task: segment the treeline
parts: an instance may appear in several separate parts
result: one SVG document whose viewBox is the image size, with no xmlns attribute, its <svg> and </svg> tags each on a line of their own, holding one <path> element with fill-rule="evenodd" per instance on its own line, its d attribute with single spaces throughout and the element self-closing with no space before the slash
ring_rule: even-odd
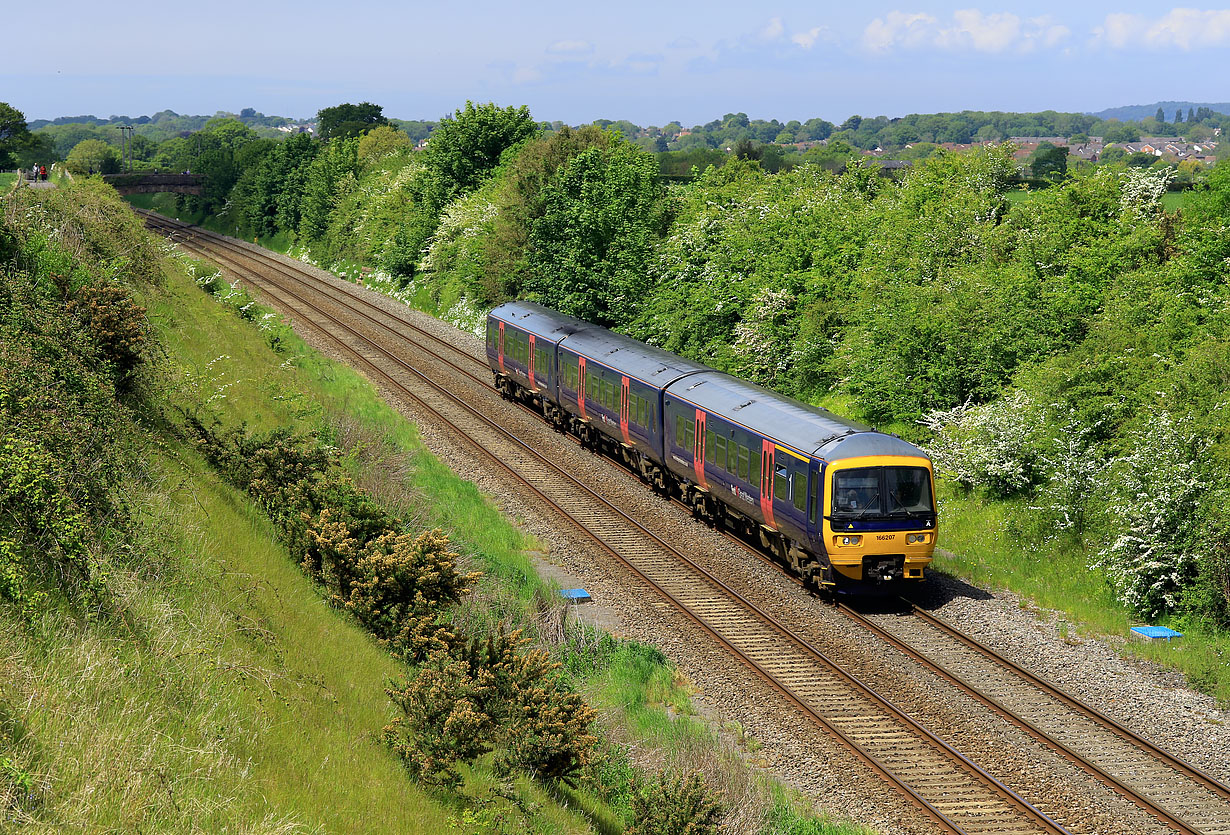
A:
<svg viewBox="0 0 1230 835">
<path fill-rule="evenodd" d="M 718 154 L 736 153 L 742 143 L 744 157 L 752 147 L 767 169 L 774 171 L 804 162 L 794 144 L 829 141 L 860 150 L 880 149 L 902 159 L 926 155 L 906 147 L 947 143 L 1001 142 L 1017 136 L 1076 137 L 1100 136 L 1107 143 L 1135 142 L 1146 136 L 1180 136 L 1190 141 L 1206 141 L 1230 121 L 1229 117 L 1204 106 L 1169 113 L 1159 108 L 1155 114 L 1131 121 L 1085 114 L 1050 111 L 1031 113 L 964 111 L 954 113 L 912 114 L 896 118 L 851 116 L 839 125 L 820 118 L 787 121 L 751 119 L 744 113 L 729 113 L 720 118 L 688 128 L 677 121 L 661 126 L 641 126 L 626 120 L 595 119 L 594 126 L 617 133 L 644 150 L 669 155 L 661 159 L 664 174 L 688 173 L 684 160 L 713 163 Z M 133 125 L 132 159 L 154 167 L 156 146 L 167 139 L 201 131 L 220 121 L 236 120 L 263 138 L 281 138 L 278 127 L 294 124 L 294 119 L 265 115 L 247 107 L 237 114 L 220 111 L 212 116 L 182 116 L 167 109 L 151 116 L 99 118 L 91 115 L 30 122 L 39 160 L 63 160 L 79 142 L 92 138 L 118 148 L 122 141 L 117 125 Z M 398 128 L 417 145 L 430 137 L 438 121 L 388 119 L 381 115 L 378 122 Z M 557 121 L 537 125 L 545 133 L 579 128 Z M 329 139 L 328 132 L 317 129 L 317 137 Z M 338 105 L 355 108 L 363 105 Z"/>
<path fill-rule="evenodd" d="M 789 121 L 749 119 L 746 113 L 729 113 L 708 123 L 688 128 L 675 121 L 663 126 L 642 127 L 627 121 L 597 120 L 594 125 L 617 132 L 644 149 L 656 152 L 683 152 L 708 149 L 733 151 L 740 142 L 787 145 L 827 140 L 845 143 L 857 149 L 896 152 L 915 144 L 1001 142 L 1013 137 L 1047 137 L 1100 136 L 1107 142 L 1137 142 L 1142 136 L 1179 135 L 1193 141 L 1212 138 L 1214 131 L 1230 121 L 1228 116 L 1203 107 L 1188 113 L 1176 112 L 1172 123 L 1162 111 L 1137 121 L 1107 119 L 1087 114 L 1050 111 L 1026 113 L 972 111 L 866 118 L 854 114 L 839 125 L 819 118 Z M 555 131 L 564 126 L 557 122 L 548 126 Z"/>
<path fill-rule="evenodd" d="M 833 171 L 813 164 L 771 175 L 756 159 L 734 159 L 686 184 L 664 185 L 656 158 L 621 135 L 595 126 L 544 132 L 525 109 L 468 105 L 440 123 L 425 151 L 388 125 L 322 143 L 302 135 L 276 145 L 250 136 L 219 147 L 235 185 L 186 200 L 248 237 L 283 235 L 319 264 L 375 269 L 370 280 L 397 294 L 418 294 L 461 320 L 507 298 L 531 298 L 801 397 L 822 400 L 929 445 L 943 468 L 967 488 L 1012 501 L 1034 534 L 1084 549 L 1124 602 L 1149 618 L 1174 613 L 1230 626 L 1230 509 L 1226 425 L 1217 418 L 1230 390 L 1230 321 L 1222 223 L 1230 203 L 1230 166 L 1218 165 L 1178 215 L 1164 211 L 1160 201 L 1172 172 L 1113 165 L 1074 174 L 1019 205 L 1007 199 L 1016 170 L 1008 147 L 932 155 L 894 181 L 864 163 Z"/>
</svg>

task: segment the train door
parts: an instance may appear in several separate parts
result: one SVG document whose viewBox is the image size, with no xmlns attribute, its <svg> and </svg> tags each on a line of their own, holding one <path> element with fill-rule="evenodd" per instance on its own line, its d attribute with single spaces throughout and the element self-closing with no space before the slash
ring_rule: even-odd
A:
<svg viewBox="0 0 1230 835">
<path fill-rule="evenodd" d="M 693 442 L 693 453 L 694 459 L 693 464 L 698 484 L 702 487 L 707 489 L 707 483 L 705 475 L 706 433 L 706 412 L 700 409 L 695 410 L 695 434 Z"/>
<path fill-rule="evenodd" d="M 823 515 L 820 508 L 820 503 L 823 497 L 823 468 L 820 462 L 811 459 L 808 467 L 807 529 L 813 542 L 822 546 L 821 523 Z"/>
<path fill-rule="evenodd" d="M 775 464 L 775 445 L 767 439 L 762 439 L 761 471 L 760 476 L 760 505 L 766 525 L 771 529 L 776 530 L 776 524 L 773 511 Z"/>
<path fill-rule="evenodd" d="M 620 427 L 623 438 L 625 444 L 631 444 L 629 433 L 629 392 L 630 382 L 627 376 L 621 376 L 620 401 Z"/>
<path fill-rule="evenodd" d="M 536 354 L 536 336 L 530 333 L 528 345 L 528 377 L 531 391 L 537 392 L 537 387 L 535 378 Z"/>
<path fill-rule="evenodd" d="M 578 372 L 577 401 L 578 409 L 582 418 L 588 420 L 586 409 L 586 378 L 587 372 L 585 356 L 578 356 Z"/>
</svg>

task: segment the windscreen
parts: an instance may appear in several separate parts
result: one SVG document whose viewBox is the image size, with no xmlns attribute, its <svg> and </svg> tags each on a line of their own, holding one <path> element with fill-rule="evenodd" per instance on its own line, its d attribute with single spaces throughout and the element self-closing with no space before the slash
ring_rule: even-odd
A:
<svg viewBox="0 0 1230 835">
<path fill-rule="evenodd" d="M 930 513 L 934 511 L 929 473 L 924 467 L 886 467 L 884 472 L 888 510 L 890 514 L 904 512 L 912 514 L 919 513 Z"/>
<path fill-rule="evenodd" d="M 844 469 L 834 475 L 833 513 L 878 514 L 883 513 L 880 492 L 880 478 L 882 468 L 878 467 Z"/>
<path fill-rule="evenodd" d="M 865 517 L 931 514 L 934 510 L 929 471 L 923 467 L 864 467 L 839 470 L 833 476 L 832 513 L 836 515 Z"/>
</svg>

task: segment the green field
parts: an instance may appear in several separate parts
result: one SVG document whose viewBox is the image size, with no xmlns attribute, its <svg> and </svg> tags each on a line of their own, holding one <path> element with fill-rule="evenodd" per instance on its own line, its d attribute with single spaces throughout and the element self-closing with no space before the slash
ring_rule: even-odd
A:
<svg viewBox="0 0 1230 835">
<path fill-rule="evenodd" d="M 1168 211 L 1173 212 L 1180 209 L 1185 205 L 1189 191 L 1184 189 L 1179 191 L 1168 191 L 1162 197 L 1161 202 L 1163 207 Z M 1027 202 L 1042 191 L 1037 189 L 1016 188 L 1006 191 L 1005 196 L 1009 203 L 1014 205 Z"/>
</svg>

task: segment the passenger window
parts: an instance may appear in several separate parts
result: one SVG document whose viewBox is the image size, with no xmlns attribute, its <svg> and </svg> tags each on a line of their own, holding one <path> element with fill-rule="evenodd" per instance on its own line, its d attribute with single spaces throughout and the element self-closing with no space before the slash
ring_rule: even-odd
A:
<svg viewBox="0 0 1230 835">
<path fill-rule="evenodd" d="M 708 463 L 714 463 L 715 457 L 715 434 L 711 431 L 706 431 L 705 437 L 706 445 L 706 454 L 705 458 Z"/>
<path fill-rule="evenodd" d="M 810 481 L 809 522 L 816 523 L 818 504 L 818 487 L 820 480 L 818 472 Z"/>
<path fill-rule="evenodd" d="M 763 487 L 761 481 L 761 451 L 756 449 L 751 449 L 749 461 L 749 480 L 757 486 L 757 490 Z"/>
<path fill-rule="evenodd" d="M 738 445 L 738 453 L 737 474 L 739 478 L 745 481 L 749 480 L 749 447 Z"/>
<path fill-rule="evenodd" d="M 716 443 L 715 458 L 715 462 L 718 467 L 724 469 L 726 465 L 727 455 L 727 439 L 723 436 L 715 434 L 714 440 Z"/>
<path fill-rule="evenodd" d="M 792 494 L 794 506 L 800 511 L 804 510 L 806 502 L 805 474 L 796 472 L 791 474 L 792 490 Z"/>
<path fill-rule="evenodd" d="M 774 497 L 782 501 L 790 501 L 790 485 L 789 472 L 784 465 L 778 464 L 775 469 Z"/>
<path fill-rule="evenodd" d="M 690 444 L 686 440 L 686 424 L 682 415 L 676 415 L 676 426 L 675 435 L 677 445 L 684 448 L 690 448 Z"/>
<path fill-rule="evenodd" d="M 727 459 L 726 468 L 731 475 L 736 475 L 738 460 L 738 444 L 732 439 L 728 441 Z"/>
</svg>

